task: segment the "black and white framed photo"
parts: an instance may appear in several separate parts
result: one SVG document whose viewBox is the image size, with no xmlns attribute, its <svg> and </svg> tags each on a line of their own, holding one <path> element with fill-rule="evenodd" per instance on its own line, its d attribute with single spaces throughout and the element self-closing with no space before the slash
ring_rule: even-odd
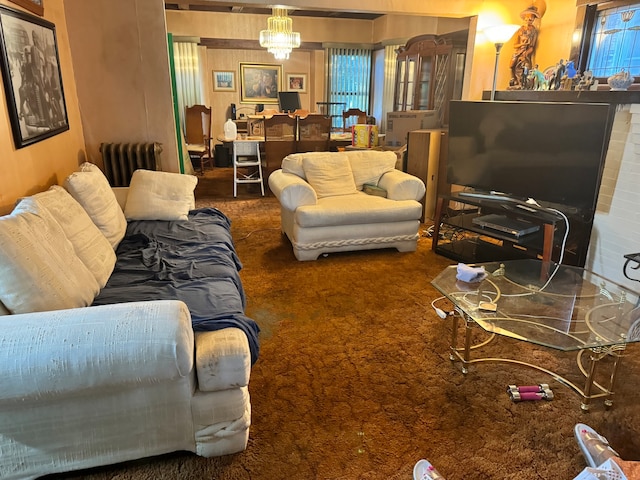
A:
<svg viewBox="0 0 640 480">
<path fill-rule="evenodd" d="M 22 148 L 60 133 L 69 129 L 56 37 L 55 25 L 43 19 L 15 10 L 0 6 L 0 65 L 4 84 L 9 115 L 16 148 Z"/>
</svg>

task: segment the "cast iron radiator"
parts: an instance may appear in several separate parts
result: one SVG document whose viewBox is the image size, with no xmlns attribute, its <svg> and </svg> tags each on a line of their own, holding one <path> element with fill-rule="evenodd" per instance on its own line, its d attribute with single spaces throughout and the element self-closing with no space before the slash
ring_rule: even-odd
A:
<svg viewBox="0 0 640 480">
<path fill-rule="evenodd" d="M 160 165 L 160 155 L 162 151 L 162 147 L 160 143 L 155 142 L 153 143 L 101 143 L 100 148 L 104 166 L 105 175 L 112 187 L 124 187 L 129 185 L 133 172 L 137 169 L 156 170 L 158 165 Z"/>
</svg>

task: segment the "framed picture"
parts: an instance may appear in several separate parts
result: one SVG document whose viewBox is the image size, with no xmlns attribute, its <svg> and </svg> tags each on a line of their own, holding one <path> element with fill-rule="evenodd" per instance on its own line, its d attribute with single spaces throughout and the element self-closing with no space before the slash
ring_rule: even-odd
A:
<svg viewBox="0 0 640 480">
<path fill-rule="evenodd" d="M 231 71 L 213 71 L 213 91 L 223 91 L 232 92 L 236 91 L 235 72 Z"/>
<path fill-rule="evenodd" d="M 241 103 L 271 104 L 278 104 L 278 93 L 282 76 L 282 65 L 256 64 L 240 63 L 241 93 Z"/>
<path fill-rule="evenodd" d="M 18 5 L 42 17 L 44 13 L 43 8 L 43 0 L 9 0 L 13 3 Z"/>
<path fill-rule="evenodd" d="M 56 38 L 55 25 L 43 19 L 21 12 L 0 6 L 0 64 L 5 90 L 9 116 L 16 148 L 21 148 L 58 134 L 69 129 Z"/>
<path fill-rule="evenodd" d="M 295 91 L 303 93 L 307 91 L 307 76 L 308 75 L 304 74 L 291 73 L 286 75 L 286 85 L 289 91 Z"/>
</svg>

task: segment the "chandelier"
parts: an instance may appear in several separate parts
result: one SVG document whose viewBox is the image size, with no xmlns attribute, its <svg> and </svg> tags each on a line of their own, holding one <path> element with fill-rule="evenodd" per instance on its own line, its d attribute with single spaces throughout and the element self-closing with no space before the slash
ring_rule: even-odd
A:
<svg viewBox="0 0 640 480">
<path fill-rule="evenodd" d="M 272 53 L 277 60 L 283 60 L 288 59 L 292 49 L 300 47 L 300 34 L 297 32 L 292 32 L 292 19 L 287 16 L 287 9 L 280 6 L 272 7 L 272 16 L 268 18 L 268 29 L 260 32 L 259 42 L 261 47 L 267 48 L 268 52 Z"/>
</svg>

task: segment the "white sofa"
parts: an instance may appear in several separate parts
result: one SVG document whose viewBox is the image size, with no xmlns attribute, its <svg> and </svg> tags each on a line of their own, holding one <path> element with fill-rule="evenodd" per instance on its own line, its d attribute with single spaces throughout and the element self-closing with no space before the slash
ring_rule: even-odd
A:
<svg viewBox="0 0 640 480">
<path fill-rule="evenodd" d="M 345 251 L 385 248 L 394 248 L 401 252 L 416 251 L 422 208 L 420 202 L 425 193 L 425 185 L 420 179 L 396 169 L 397 155 L 392 151 L 359 150 L 340 152 L 318 152 L 291 154 L 283 159 L 282 168 L 269 175 L 269 187 L 281 204 L 281 228 L 292 243 L 294 255 L 299 261 L 315 260 L 322 254 Z"/>
<path fill-rule="evenodd" d="M 20 201 L 13 213 L 0 218 L 0 314 L 0 421 L 0 479 L 35 478 L 46 474 L 75 470 L 183 450 L 207 457 L 239 452 L 246 448 L 251 415 L 248 388 L 252 357 L 246 333 L 236 327 L 194 333 L 189 308 L 180 300 L 162 300 L 89 307 L 93 298 L 108 280 L 115 263 L 114 247 L 122 236 L 123 211 L 114 215 L 115 195 L 104 195 L 106 178 L 82 173 L 82 182 L 68 181 L 66 187 L 81 191 L 83 182 L 92 198 L 82 205 L 59 186 Z M 137 192 L 148 192 L 148 206 L 161 216 L 176 208 L 162 204 L 163 198 L 153 200 L 153 192 L 169 191 L 175 201 L 177 193 L 161 183 L 157 188 L 145 186 Z M 181 198 L 180 212 L 188 211 L 193 202 L 193 177 L 179 176 L 192 193 Z"/>
</svg>

